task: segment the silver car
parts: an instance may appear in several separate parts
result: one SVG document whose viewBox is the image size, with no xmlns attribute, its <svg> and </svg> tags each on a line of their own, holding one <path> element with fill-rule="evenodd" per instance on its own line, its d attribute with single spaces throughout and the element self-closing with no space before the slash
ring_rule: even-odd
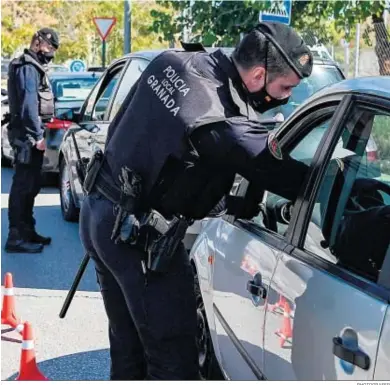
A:
<svg viewBox="0 0 390 385">
<path fill-rule="evenodd" d="M 198 299 L 199 359 L 203 376 L 236 380 L 388 380 L 390 376 L 390 97 L 390 77 L 376 77 L 343 81 L 316 93 L 296 110 L 277 132 L 283 153 L 308 164 L 308 174 L 296 201 L 289 201 L 269 191 L 264 191 L 259 198 L 262 208 L 259 215 L 249 220 L 242 220 L 229 216 L 202 220 L 200 233 L 193 246 L 190 255 L 195 273 Z M 235 195 L 245 196 L 249 183 L 243 179 Z M 372 152 L 371 138 L 375 140 L 376 157 L 368 153 Z"/>
</svg>

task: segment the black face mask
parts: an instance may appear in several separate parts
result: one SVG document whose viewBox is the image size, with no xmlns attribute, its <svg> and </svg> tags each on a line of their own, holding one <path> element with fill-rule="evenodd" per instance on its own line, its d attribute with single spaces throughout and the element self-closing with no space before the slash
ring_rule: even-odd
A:
<svg viewBox="0 0 390 385">
<path fill-rule="evenodd" d="M 37 54 L 38 57 L 42 64 L 48 64 L 53 60 L 54 56 L 54 52 L 45 52 L 39 51 Z"/>
<path fill-rule="evenodd" d="M 264 113 L 268 110 L 272 109 L 281 105 L 285 105 L 288 101 L 289 97 L 281 99 L 277 99 L 270 96 L 266 89 L 265 85 L 261 90 L 253 93 L 248 92 L 248 96 L 251 103 L 254 109 L 260 113 Z"/>
</svg>

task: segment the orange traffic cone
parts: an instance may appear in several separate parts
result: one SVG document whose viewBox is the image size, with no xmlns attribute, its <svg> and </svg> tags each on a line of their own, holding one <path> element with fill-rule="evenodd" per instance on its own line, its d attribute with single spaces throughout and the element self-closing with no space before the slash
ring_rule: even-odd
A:
<svg viewBox="0 0 390 385">
<path fill-rule="evenodd" d="M 23 336 L 22 347 L 19 376 L 15 379 L 18 381 L 32 380 L 39 381 L 48 380 L 40 371 L 36 363 L 35 353 L 34 346 L 34 339 L 32 327 L 30 323 L 26 322 L 24 323 Z"/>
<path fill-rule="evenodd" d="M 291 342 L 292 334 L 292 330 L 290 316 L 290 312 L 291 310 L 289 305 L 287 301 L 285 301 L 284 306 L 283 321 L 283 325 L 282 329 L 277 331 L 276 334 L 278 334 L 280 338 L 280 347 L 283 347 L 285 342 L 288 340 Z"/>
<path fill-rule="evenodd" d="M 283 311 L 284 307 L 285 302 L 286 304 L 286 299 L 281 295 L 279 295 L 279 301 L 274 304 L 268 306 L 269 310 L 273 312 L 278 309 Z"/>
<path fill-rule="evenodd" d="M 12 273 L 6 273 L 5 278 L 4 292 L 2 308 L 1 315 L 1 325 L 8 325 L 14 328 L 21 334 L 23 330 L 23 324 L 21 324 L 19 319 L 16 315 L 15 310 L 14 291 Z"/>
</svg>

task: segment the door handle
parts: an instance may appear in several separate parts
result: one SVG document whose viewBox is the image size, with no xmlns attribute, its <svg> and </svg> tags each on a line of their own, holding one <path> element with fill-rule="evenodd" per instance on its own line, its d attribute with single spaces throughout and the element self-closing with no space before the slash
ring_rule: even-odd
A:
<svg viewBox="0 0 390 385">
<path fill-rule="evenodd" d="M 247 290 L 251 295 L 255 297 L 259 297 L 263 299 L 265 299 L 267 295 L 267 290 L 264 286 L 262 282 L 262 278 L 260 273 L 256 273 L 252 280 L 247 281 Z"/>
<path fill-rule="evenodd" d="M 260 298 L 265 299 L 267 294 L 267 290 L 261 285 L 257 285 L 253 282 L 255 281 L 248 281 L 247 284 L 247 291 L 252 295 L 258 297 L 262 297 Z"/>
<path fill-rule="evenodd" d="M 341 337 L 333 337 L 333 354 L 341 359 L 361 368 L 364 370 L 368 370 L 370 366 L 370 357 L 365 353 L 361 351 L 351 349 L 343 345 L 343 341 Z"/>
</svg>

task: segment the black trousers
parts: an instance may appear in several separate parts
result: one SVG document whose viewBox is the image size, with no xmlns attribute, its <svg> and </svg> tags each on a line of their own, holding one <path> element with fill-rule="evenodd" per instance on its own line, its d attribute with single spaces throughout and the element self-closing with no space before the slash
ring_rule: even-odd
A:
<svg viewBox="0 0 390 385">
<path fill-rule="evenodd" d="M 114 223 L 113 204 L 97 193 L 93 193 L 83 201 L 80 217 L 80 236 L 86 250 L 93 257 L 109 323 L 109 332 L 112 380 L 140 380 L 144 379 L 167 380 L 198 380 L 198 357 L 196 343 L 196 307 L 193 271 L 183 245 L 174 256 L 170 271 L 164 275 L 151 272 L 143 273 L 141 261 L 146 255 L 130 245 L 115 245 L 110 238 Z"/>
<path fill-rule="evenodd" d="M 44 152 L 33 147 L 32 152 L 31 163 L 27 165 L 15 163 L 14 170 L 15 170 L 9 197 L 8 211 L 9 223 L 9 228 L 13 227 L 23 231 L 24 226 L 35 227 L 35 220 L 33 216 L 33 210 L 35 198 L 38 194 L 41 188 L 42 180 L 42 176 L 41 171 L 43 162 Z"/>
</svg>

